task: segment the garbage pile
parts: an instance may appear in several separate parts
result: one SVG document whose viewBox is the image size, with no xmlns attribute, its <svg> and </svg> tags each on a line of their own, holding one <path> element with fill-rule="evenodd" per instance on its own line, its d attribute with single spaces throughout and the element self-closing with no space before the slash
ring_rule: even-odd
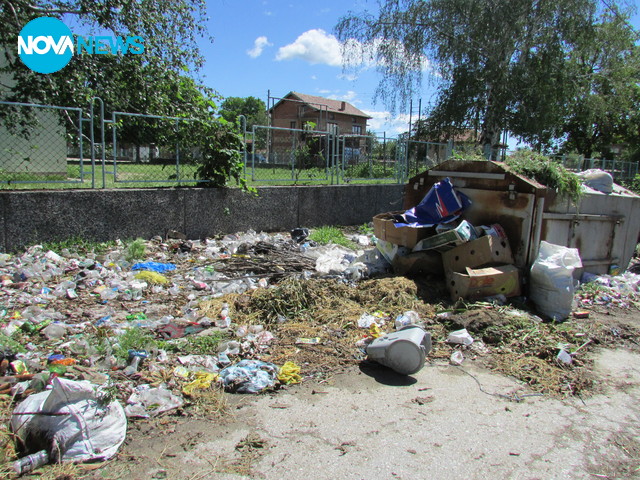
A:
<svg viewBox="0 0 640 480">
<path fill-rule="evenodd" d="M 344 367 L 369 359 L 406 376 L 421 370 L 428 356 L 460 365 L 467 356 L 485 356 L 490 351 L 517 352 L 522 330 L 534 328 L 558 339 L 571 357 L 586 334 L 581 325 L 571 334 L 542 329 L 537 318 L 506 312 L 491 302 L 468 303 L 443 312 L 423 300 L 425 292 L 446 292 L 442 280 L 416 282 L 400 276 L 370 278 L 397 268 L 403 247 L 362 234 L 351 237 L 360 251 L 334 245 L 318 245 L 308 239 L 308 231 L 292 235 L 249 232 L 198 241 L 155 238 L 148 241 L 119 242 L 100 250 L 28 248 L 23 254 L 0 254 L 0 397 L 19 402 L 11 425 L 21 441 L 18 450 L 23 457 L 13 468 L 21 473 L 47 462 L 107 459 L 116 453 L 126 430 L 127 419 L 146 418 L 187 409 L 204 394 L 216 399 L 222 392 L 251 394 L 288 386 L 312 378 L 326 378 Z M 497 225 L 487 227 L 484 235 L 437 254 L 441 265 L 444 255 L 451 255 L 449 275 L 462 274 L 455 265 L 463 253 L 482 265 L 486 257 L 508 266 L 510 250 Z M 501 327 L 460 324 L 464 312 L 481 312 Z M 96 438 L 107 438 L 111 448 L 77 449 L 69 440 L 93 446 Z M 566 371 L 542 387 L 550 391 L 568 383 Z M 496 363 L 496 369 L 518 376 L 512 369 L 516 361 Z M 86 404 L 97 414 L 95 420 L 76 415 Z M 550 365 L 541 360 L 539 378 L 548 378 Z M 451 237 L 473 230 L 460 222 Z M 53 401 L 61 396 L 75 400 L 62 406 Z M 541 353 L 531 342 L 526 351 Z M 622 288 L 616 279 L 609 284 Z M 528 343 L 538 338 L 526 335 Z M 526 375 L 533 376 L 530 363 Z M 502 335 L 496 344 L 496 330 Z"/>
<path fill-rule="evenodd" d="M 521 295 L 521 281 L 519 269 L 515 266 L 508 238 L 499 224 L 475 226 L 460 217 L 473 200 L 455 189 L 448 177 L 434 185 L 418 205 L 404 212 L 388 212 L 377 215 L 373 218 L 375 234 L 379 240 L 377 244 L 380 251 L 393 266 L 395 272 L 404 275 L 444 274 L 452 300 L 462 299 L 471 300 L 498 296 L 503 299 Z"/>
<path fill-rule="evenodd" d="M 17 255 L 0 254 L 0 394 L 20 401 L 11 424 L 21 441 L 18 453 L 29 455 L 13 467 L 21 474 L 45 461 L 81 461 L 97 458 L 89 451 L 81 451 L 66 445 L 68 418 L 81 410 L 68 403 L 65 411 L 51 405 L 57 391 L 66 399 L 75 396 L 95 408 L 104 423 L 115 413 L 119 422 L 111 422 L 112 449 L 98 448 L 102 460 L 115 454 L 125 435 L 114 430 L 116 423 L 126 430 L 126 418 L 147 418 L 185 407 L 196 394 L 218 388 L 237 393 L 253 393 L 297 383 L 307 376 L 321 373 L 324 363 L 312 359 L 336 348 L 326 337 L 338 331 L 329 329 L 315 342 L 307 340 L 298 312 L 285 308 L 277 312 L 277 294 L 288 305 L 297 300 L 306 284 L 330 279 L 339 288 L 352 289 L 354 282 L 388 270 L 389 265 L 374 247 L 356 251 L 333 245 L 318 246 L 298 234 L 294 240 L 287 235 L 250 232 L 199 241 L 155 238 L 149 241 L 119 242 L 99 252 L 67 247 L 55 252 L 36 245 Z M 75 417 L 82 435 L 98 435 L 105 424 Z M 356 333 L 343 341 L 355 352 Z M 370 241 L 361 235 L 355 240 L 364 245 Z M 270 311 L 259 309 L 261 298 Z M 85 437 L 84 444 L 100 445 Z M 337 363 L 351 356 L 345 351 Z M 44 444 L 33 438 L 48 439 Z"/>
</svg>

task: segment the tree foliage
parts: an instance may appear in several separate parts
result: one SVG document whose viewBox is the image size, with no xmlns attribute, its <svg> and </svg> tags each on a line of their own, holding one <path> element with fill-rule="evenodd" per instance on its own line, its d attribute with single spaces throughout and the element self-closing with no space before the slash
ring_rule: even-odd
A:
<svg viewBox="0 0 640 480">
<path fill-rule="evenodd" d="M 480 144 L 494 148 L 499 142 L 502 132 L 506 130 L 525 140 L 542 147 L 562 135 L 567 108 L 578 96 L 575 78 L 575 56 L 577 51 L 593 46 L 598 27 L 598 0 L 539 1 L 535 0 L 384 0 L 377 13 L 350 14 L 342 18 L 336 27 L 337 35 L 343 43 L 348 65 L 376 65 L 383 76 L 375 95 L 393 109 L 400 102 L 401 107 L 419 91 L 424 70 L 429 70 L 432 80 L 438 84 L 438 91 L 427 121 L 430 130 L 450 134 L 472 128 L 479 131 Z"/>
<path fill-rule="evenodd" d="M 0 78 L 7 80 L 0 87 L 0 100 L 87 108 L 94 97 L 103 99 L 107 120 L 114 111 L 149 115 L 145 117 L 120 115 L 111 127 L 117 129 L 118 144 L 145 145 L 180 149 L 180 162 L 196 164 L 196 177 L 211 186 L 224 186 L 230 177 L 239 181 L 242 164 L 242 140 L 235 125 L 214 119 L 220 95 L 194 79 L 204 60 L 196 44 L 200 38 L 212 40 L 206 29 L 206 0 L 146 0 L 136 1 L 114 0 L 99 2 L 84 0 L 0 0 L 0 41 L 5 47 L 0 65 Z M 136 55 L 86 54 L 74 55 L 68 65 L 59 71 L 48 75 L 37 74 L 24 65 L 17 55 L 17 38 L 23 26 L 31 20 L 41 16 L 54 17 L 73 27 L 74 34 L 87 35 L 141 36 L 144 40 L 144 53 Z M 28 131 L 33 122 L 28 109 L 6 108 L 0 110 L 0 120 L 8 126 L 23 125 L 22 131 Z M 63 124 L 77 137 L 77 120 L 64 117 L 65 111 L 60 110 Z M 96 139 L 101 126 L 96 122 Z"/>
<path fill-rule="evenodd" d="M 567 152 L 576 151 L 589 158 L 595 156 L 612 157 L 611 147 L 615 144 L 626 144 L 633 149 L 640 149 L 640 45 L 637 44 L 638 36 L 628 25 L 622 16 L 608 14 L 595 28 L 593 37 L 584 42 L 574 53 L 569 61 L 575 90 L 571 108 L 567 109 L 563 130 L 566 137 L 561 149 Z"/>
<path fill-rule="evenodd" d="M 254 125 L 267 125 L 266 105 L 263 101 L 253 96 L 245 97 L 227 97 L 222 103 L 220 107 L 220 115 L 226 120 L 230 122 L 236 122 L 239 116 L 243 115 L 246 119 L 247 130 L 251 130 Z"/>
<path fill-rule="evenodd" d="M 4 46 L 4 72 L 10 75 L 16 83 L 13 87 L 3 88 L 3 99 L 11 101 L 29 101 L 59 105 L 71 98 L 78 105 L 88 90 L 82 82 L 86 76 L 99 77 L 104 68 L 103 80 L 112 72 L 107 68 L 113 64 L 113 59 L 107 59 L 108 55 L 74 55 L 68 65 L 60 71 L 47 75 L 41 75 L 33 72 L 23 64 L 17 56 L 17 38 L 22 27 L 32 19 L 42 16 L 55 17 L 75 26 L 76 33 L 85 35 L 110 33 L 116 36 L 138 35 L 144 39 L 145 52 L 140 55 L 121 55 L 116 58 L 126 64 L 123 69 L 130 73 L 133 67 L 140 69 L 144 67 L 155 72 L 171 72 L 175 74 L 198 70 L 204 61 L 197 47 L 198 37 L 209 38 L 205 26 L 206 16 L 206 4 L 204 0 L 147 0 L 136 2 L 117 0 L 105 2 L 95 2 L 83 0 L 0 0 L 0 21 L 3 27 L 0 31 L 0 41 Z M 140 57 L 135 61 L 130 57 Z"/>
</svg>

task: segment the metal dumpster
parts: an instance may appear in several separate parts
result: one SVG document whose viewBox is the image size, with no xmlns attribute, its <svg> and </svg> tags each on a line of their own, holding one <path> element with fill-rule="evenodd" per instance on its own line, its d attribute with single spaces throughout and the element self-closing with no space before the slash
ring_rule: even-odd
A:
<svg viewBox="0 0 640 480">
<path fill-rule="evenodd" d="M 502 226 L 510 242 L 516 266 L 527 270 L 536 258 L 541 240 L 579 249 L 585 271 L 598 274 L 608 273 L 611 266 L 616 265 L 623 270 L 627 268 L 636 246 L 640 229 L 640 197 L 615 184 L 613 193 L 608 194 L 592 191 L 586 193 L 577 207 L 539 183 L 510 171 L 506 165 L 498 162 L 448 160 L 410 179 L 404 190 L 404 208 L 408 209 L 418 204 L 434 184 L 446 177 L 450 178 L 454 186 L 467 195 L 473 202 L 471 207 L 463 213 L 463 218 L 475 225 L 486 225 L 497 223 Z"/>
</svg>

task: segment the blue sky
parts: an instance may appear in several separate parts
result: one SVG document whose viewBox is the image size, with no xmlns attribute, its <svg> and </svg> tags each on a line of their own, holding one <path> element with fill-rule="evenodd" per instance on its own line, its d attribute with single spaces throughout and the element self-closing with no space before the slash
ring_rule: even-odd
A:
<svg viewBox="0 0 640 480">
<path fill-rule="evenodd" d="M 332 32 L 340 17 L 351 11 L 360 12 L 366 9 L 376 9 L 376 1 L 356 0 L 291 1 L 281 0 L 208 0 L 209 32 L 214 38 L 214 43 L 202 42 L 201 47 L 207 62 L 202 72 L 205 84 L 215 89 L 224 96 L 257 97 L 266 102 L 269 89 L 273 97 L 282 97 L 291 91 L 345 100 L 374 117 L 368 123 L 369 129 L 392 136 L 408 129 L 408 114 L 390 114 L 381 103 L 373 105 L 373 96 L 379 78 L 374 69 L 361 72 L 356 78 L 343 72 L 339 45 Z"/>
<path fill-rule="evenodd" d="M 356 77 L 343 73 L 339 45 L 332 32 L 340 17 L 351 11 L 376 10 L 376 0 L 324 0 L 320 2 L 295 0 L 208 0 L 209 32 L 214 38 L 214 43 L 202 42 L 201 47 L 207 63 L 202 71 L 205 84 L 215 89 L 223 96 L 258 97 L 266 102 L 268 90 L 275 97 L 282 97 L 290 91 L 294 91 L 348 101 L 373 117 L 369 122 L 369 129 L 392 137 L 408 129 L 409 111 L 390 113 L 381 102 L 373 103 L 374 92 L 380 78 L 374 69 L 365 70 Z M 421 96 L 424 106 L 428 103 L 434 92 L 433 84 L 425 71 Z M 631 22 L 637 30 L 640 24 L 640 15 L 636 15 Z M 418 98 L 414 98 L 414 119 L 416 118 Z"/>
</svg>

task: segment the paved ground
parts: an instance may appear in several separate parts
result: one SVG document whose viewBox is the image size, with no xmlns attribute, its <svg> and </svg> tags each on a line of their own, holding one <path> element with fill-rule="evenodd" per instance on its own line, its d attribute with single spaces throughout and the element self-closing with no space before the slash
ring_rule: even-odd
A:
<svg viewBox="0 0 640 480">
<path fill-rule="evenodd" d="M 157 419 L 155 425 L 135 424 L 119 459 L 93 474 L 93 478 L 237 479 L 242 478 L 287 479 L 493 479 L 611 479 L 640 478 L 640 355 L 622 349 L 598 351 L 595 371 L 601 380 L 602 393 L 586 398 L 555 399 L 541 396 L 525 396 L 518 402 L 506 398 L 515 391 L 524 392 L 518 383 L 467 362 L 461 367 L 432 363 L 412 377 L 398 377 L 386 369 L 367 366 L 337 376 L 325 384 L 305 384 L 273 395 L 241 397 L 227 420 L 208 423 L 189 419 Z"/>
</svg>

